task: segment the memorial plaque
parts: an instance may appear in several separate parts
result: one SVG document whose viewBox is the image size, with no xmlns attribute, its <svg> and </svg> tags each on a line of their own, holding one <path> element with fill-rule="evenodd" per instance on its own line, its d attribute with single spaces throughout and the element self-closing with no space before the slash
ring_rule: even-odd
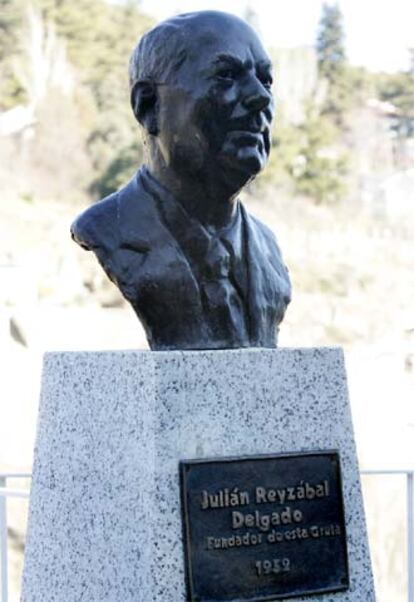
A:
<svg viewBox="0 0 414 602">
<path fill-rule="evenodd" d="M 180 461 L 180 470 L 188 597 L 188 602 L 210 602 L 239 601 L 258 602 L 276 600 L 297 596 L 342 591 L 349 587 L 348 567 L 339 454 L 330 450 L 322 452 L 191 461 Z"/>
</svg>

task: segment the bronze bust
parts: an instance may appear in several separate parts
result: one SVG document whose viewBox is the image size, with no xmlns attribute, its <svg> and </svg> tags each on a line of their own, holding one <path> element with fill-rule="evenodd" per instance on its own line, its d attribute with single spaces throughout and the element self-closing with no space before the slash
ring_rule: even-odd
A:
<svg viewBox="0 0 414 602">
<path fill-rule="evenodd" d="M 271 88 L 271 63 L 254 31 L 245 22 L 232 15 L 213 10 L 179 15 L 164 21 L 145 35 L 133 52 L 130 63 L 131 102 L 134 114 L 142 129 L 146 155 L 146 163 L 124 188 L 93 205 L 78 217 L 72 226 L 72 238 L 83 247 L 94 252 L 106 273 L 132 305 L 143 324 L 152 350 L 276 347 L 278 326 L 282 320 L 291 295 L 290 281 L 273 232 L 248 213 L 238 199 L 239 191 L 259 173 L 266 163 L 270 149 L 270 126 L 274 110 Z"/>
</svg>

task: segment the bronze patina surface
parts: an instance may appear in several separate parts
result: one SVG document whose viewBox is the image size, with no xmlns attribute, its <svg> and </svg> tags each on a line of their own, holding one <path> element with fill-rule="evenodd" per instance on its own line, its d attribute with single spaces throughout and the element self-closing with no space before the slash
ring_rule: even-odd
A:
<svg viewBox="0 0 414 602">
<path fill-rule="evenodd" d="M 270 127 L 274 112 L 271 62 L 258 37 L 248 24 L 233 15 L 212 10 L 180 15 L 162 22 L 143 37 L 132 54 L 130 65 L 131 105 L 144 139 L 145 163 L 127 185 L 84 211 L 74 222 L 71 230 L 73 239 L 85 249 L 92 250 L 108 276 L 131 304 L 144 327 L 151 349 L 205 349 L 276 346 L 278 330 L 291 296 L 289 277 L 273 232 L 246 211 L 238 194 L 265 166 L 270 150 Z"/>
</svg>

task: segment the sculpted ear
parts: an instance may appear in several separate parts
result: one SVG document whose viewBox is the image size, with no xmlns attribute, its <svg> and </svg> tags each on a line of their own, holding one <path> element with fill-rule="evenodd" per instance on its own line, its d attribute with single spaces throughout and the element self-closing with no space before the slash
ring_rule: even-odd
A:
<svg viewBox="0 0 414 602">
<path fill-rule="evenodd" d="M 134 115 L 138 122 L 146 129 L 149 134 L 154 135 L 158 135 L 158 99 L 156 86 L 150 82 L 142 82 L 138 81 L 133 86 L 131 90 L 131 104 Z"/>
</svg>

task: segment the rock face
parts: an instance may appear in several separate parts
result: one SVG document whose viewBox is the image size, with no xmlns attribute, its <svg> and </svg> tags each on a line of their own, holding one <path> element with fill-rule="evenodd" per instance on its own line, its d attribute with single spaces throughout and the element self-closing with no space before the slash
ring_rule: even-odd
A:
<svg viewBox="0 0 414 602">
<path fill-rule="evenodd" d="M 61 353 L 47 354 L 45 358 L 23 583 L 22 602 L 78 601 L 84 599 L 90 602 L 185 601 L 185 569 L 180 501 L 179 461 L 311 451 L 338 450 L 340 456 L 349 566 L 350 588 L 334 595 L 338 602 L 369 602 L 374 600 L 371 571 L 342 352 L 336 349 L 296 349 L 264 350 L 252 349 L 226 351 Z M 326 596 L 316 595 L 314 600 L 327 600 Z M 324 483 L 320 495 L 328 493 Z"/>
</svg>

